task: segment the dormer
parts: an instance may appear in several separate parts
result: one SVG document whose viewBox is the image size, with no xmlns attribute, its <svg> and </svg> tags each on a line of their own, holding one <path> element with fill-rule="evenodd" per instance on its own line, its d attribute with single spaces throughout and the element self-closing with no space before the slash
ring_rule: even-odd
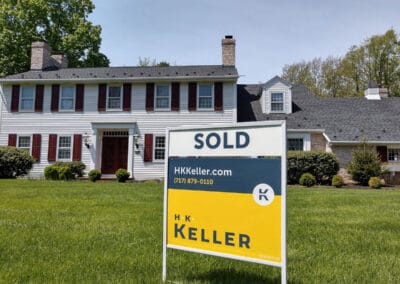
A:
<svg viewBox="0 0 400 284">
<path fill-rule="evenodd" d="M 276 76 L 270 80 L 263 85 L 262 86 L 262 95 L 261 99 L 262 109 L 263 113 L 269 114 L 276 113 L 283 113 L 288 114 L 292 113 L 292 101 L 291 84 L 278 76 Z"/>
</svg>

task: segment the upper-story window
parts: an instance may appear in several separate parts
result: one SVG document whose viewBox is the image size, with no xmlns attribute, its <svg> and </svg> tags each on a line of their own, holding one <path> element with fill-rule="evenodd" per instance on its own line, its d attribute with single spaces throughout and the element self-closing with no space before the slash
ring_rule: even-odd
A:
<svg viewBox="0 0 400 284">
<path fill-rule="evenodd" d="M 72 111 L 74 110 L 75 94 L 75 88 L 72 86 L 62 86 L 61 91 L 60 97 L 60 101 L 59 110 L 62 111 Z"/>
<path fill-rule="evenodd" d="M 107 109 L 110 110 L 121 110 L 122 108 L 122 90 L 121 86 L 110 86 L 108 87 L 107 102 Z"/>
<path fill-rule="evenodd" d="M 20 111 L 34 111 L 35 99 L 35 88 L 32 86 L 24 86 L 21 88 L 20 105 Z"/>
<path fill-rule="evenodd" d="M 284 94 L 282 93 L 271 93 L 271 112 L 283 112 L 284 108 Z"/>
<path fill-rule="evenodd" d="M 156 85 L 155 100 L 155 108 L 158 109 L 166 109 L 166 110 L 170 109 L 170 105 L 171 101 L 170 96 L 170 86 L 168 85 Z"/>
<path fill-rule="evenodd" d="M 28 151 L 29 154 L 31 151 L 31 136 L 18 136 L 18 145 L 17 147 L 24 150 Z"/>
<path fill-rule="evenodd" d="M 213 109 L 213 85 L 211 84 L 199 84 L 199 86 L 198 91 L 199 89 L 198 98 L 198 109 Z"/>
<path fill-rule="evenodd" d="M 72 146 L 72 140 L 71 136 L 59 136 L 58 143 L 57 160 L 71 160 Z"/>
</svg>

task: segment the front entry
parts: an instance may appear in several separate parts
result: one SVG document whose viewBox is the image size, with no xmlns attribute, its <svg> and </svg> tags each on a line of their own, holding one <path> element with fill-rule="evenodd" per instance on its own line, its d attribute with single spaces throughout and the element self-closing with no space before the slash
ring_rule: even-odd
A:
<svg viewBox="0 0 400 284">
<path fill-rule="evenodd" d="M 122 168 L 127 169 L 128 151 L 128 136 L 103 136 L 102 143 L 102 163 L 101 170 L 102 174 L 115 174 L 116 169 Z"/>
</svg>

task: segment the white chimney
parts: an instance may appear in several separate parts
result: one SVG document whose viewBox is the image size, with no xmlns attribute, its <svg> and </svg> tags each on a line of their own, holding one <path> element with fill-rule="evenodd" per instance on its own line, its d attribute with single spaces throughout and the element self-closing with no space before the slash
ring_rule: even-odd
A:
<svg viewBox="0 0 400 284">
<path fill-rule="evenodd" d="M 367 88 L 364 93 L 365 94 L 365 98 L 369 100 L 380 100 L 381 98 L 379 90 L 380 90 L 378 85 L 373 81 L 371 81 L 373 80 L 369 81 Z"/>
</svg>

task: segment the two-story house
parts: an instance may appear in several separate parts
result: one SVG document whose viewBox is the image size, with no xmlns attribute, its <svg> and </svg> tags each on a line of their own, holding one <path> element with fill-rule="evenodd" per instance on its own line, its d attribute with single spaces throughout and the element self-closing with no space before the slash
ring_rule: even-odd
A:
<svg viewBox="0 0 400 284">
<path fill-rule="evenodd" d="M 118 168 L 126 168 L 136 180 L 159 178 L 164 175 L 165 143 L 165 128 L 186 125 L 199 125 L 236 122 L 237 88 L 238 73 L 235 67 L 235 40 L 229 35 L 222 40 L 222 65 L 152 67 L 67 68 L 67 59 L 60 55 L 51 55 L 51 49 L 45 41 L 32 43 L 30 71 L 5 77 L 0 79 L 1 108 L 0 113 L 0 145 L 8 145 L 23 148 L 30 152 L 36 161 L 30 173 L 31 177 L 41 177 L 45 167 L 56 161 L 81 161 L 86 164 L 86 172 L 92 169 L 101 169 L 104 176 L 113 175 Z"/>
<path fill-rule="evenodd" d="M 365 91 L 365 96 L 360 98 L 318 98 L 309 93 L 306 87 L 299 85 L 293 85 L 277 76 L 264 84 L 238 85 L 238 122 L 286 119 L 287 125 L 287 142 L 288 150 L 321 150 L 335 153 L 339 160 L 342 168 L 350 162 L 352 157 L 352 150 L 364 142 L 378 152 L 385 167 L 391 173 L 386 178 L 388 182 L 399 184 L 400 180 L 400 97 L 387 97 L 387 90 L 379 87 L 375 84 L 370 84 Z"/>
</svg>

